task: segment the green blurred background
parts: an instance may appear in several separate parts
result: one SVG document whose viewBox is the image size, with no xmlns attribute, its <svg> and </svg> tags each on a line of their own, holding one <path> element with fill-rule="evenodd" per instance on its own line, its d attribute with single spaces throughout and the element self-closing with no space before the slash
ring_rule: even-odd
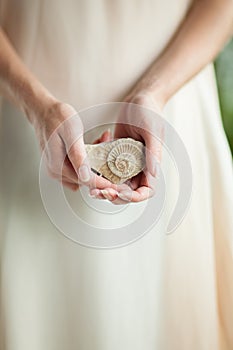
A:
<svg viewBox="0 0 233 350">
<path fill-rule="evenodd" d="M 231 149 L 233 155 L 233 40 L 231 40 L 217 58 L 215 62 L 215 66 L 219 95 L 223 121 L 224 126 Z"/>
</svg>

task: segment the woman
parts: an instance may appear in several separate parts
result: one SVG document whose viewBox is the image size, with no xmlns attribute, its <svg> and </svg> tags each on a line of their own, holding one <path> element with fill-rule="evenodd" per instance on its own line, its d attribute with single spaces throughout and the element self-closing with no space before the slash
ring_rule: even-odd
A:
<svg viewBox="0 0 233 350">
<path fill-rule="evenodd" d="M 233 306 L 232 251 L 233 225 L 230 210 L 233 203 L 233 193 L 228 189 L 233 180 L 230 154 L 221 123 L 212 66 L 208 65 L 230 37 L 233 27 L 233 3 L 229 0 L 129 1 L 57 1 L 2 0 L 0 4 L 1 25 L 0 42 L 0 89 L 3 97 L 2 106 L 2 236 L 1 240 L 2 292 L 1 333 L 2 349 L 49 349 L 102 349 L 153 349 L 228 350 L 233 348 L 233 335 L 231 328 Z M 78 110 L 100 103 L 123 100 L 152 107 L 157 111 L 163 110 L 168 121 L 177 129 L 185 144 L 192 163 L 194 182 L 193 198 L 188 214 L 175 234 L 163 241 L 153 230 L 139 241 L 126 247 L 106 251 L 89 249 L 75 244 L 58 234 L 43 210 L 38 185 L 38 169 L 40 157 L 37 143 L 44 147 L 53 131 Z M 78 119 L 76 131 L 65 129 L 61 137 L 49 151 L 48 167 L 52 175 L 70 189 L 77 190 L 79 184 L 85 185 L 96 198 L 125 203 L 132 201 L 141 202 L 153 194 L 156 169 L 153 160 L 147 160 L 149 182 L 136 184 L 129 197 L 124 191 L 116 191 L 107 180 L 93 175 L 86 163 L 83 139 L 79 139 L 68 152 L 66 146 L 83 132 L 82 119 Z M 160 152 L 148 134 L 142 136 L 147 147 L 159 158 Z M 115 137 L 133 136 L 135 129 L 117 128 Z M 62 177 L 55 171 L 56 160 L 66 155 Z M 11 101 L 28 119 L 17 116 L 17 110 L 7 101 Z M 105 132 L 98 141 L 110 140 L 110 132 Z M 160 258 L 163 243 L 165 246 L 163 271 Z M 37 142 L 30 126 L 30 122 L 35 130 Z M 151 121 L 152 129 L 157 126 Z"/>
</svg>

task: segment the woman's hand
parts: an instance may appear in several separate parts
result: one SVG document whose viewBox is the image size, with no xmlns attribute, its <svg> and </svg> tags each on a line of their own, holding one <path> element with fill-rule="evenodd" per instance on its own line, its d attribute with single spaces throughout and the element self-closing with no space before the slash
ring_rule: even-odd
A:
<svg viewBox="0 0 233 350">
<path fill-rule="evenodd" d="M 42 107 L 35 111 L 26 111 L 30 115 L 30 119 L 35 129 L 40 146 L 45 155 L 46 166 L 51 177 L 60 181 L 65 186 L 75 191 L 79 188 L 79 185 L 85 185 L 90 188 L 96 188 L 101 189 L 113 186 L 109 181 L 94 174 L 91 170 L 87 160 L 83 137 L 83 125 L 75 109 L 70 105 L 54 101 L 48 103 L 42 103 Z M 110 137 L 109 132 L 104 132 L 96 142 L 104 142 L 109 141 Z"/>
<path fill-rule="evenodd" d="M 163 135 L 164 129 L 162 123 L 158 121 L 153 113 L 146 113 L 146 110 L 140 107 L 149 108 L 156 112 L 160 112 L 160 105 L 153 100 L 152 96 L 144 91 L 139 93 L 138 90 L 136 96 L 132 93 L 124 100 L 130 104 L 125 105 L 118 119 L 115 129 L 114 138 L 124 138 L 129 137 L 144 143 L 146 147 L 146 167 L 143 172 L 142 172 L 125 184 L 117 187 L 116 189 L 111 188 L 107 188 L 102 191 L 95 189 L 90 192 L 98 198 L 107 199 L 111 201 L 115 204 L 123 204 L 129 202 L 139 202 L 147 199 L 154 195 L 156 191 L 156 179 L 158 176 L 158 166 L 161 160 L 162 147 L 159 139 L 163 139 Z M 137 108 L 135 104 L 140 106 Z"/>
<path fill-rule="evenodd" d="M 0 93 L 6 98 L 12 101 L 18 108 L 22 110 L 34 127 L 41 148 L 45 153 L 45 159 L 48 170 L 52 177 L 59 180 L 66 186 L 73 190 L 77 190 L 80 184 L 86 185 L 90 188 L 94 187 L 100 189 L 115 186 L 107 180 L 96 175 L 91 171 L 86 158 L 86 154 L 83 139 L 83 126 L 81 120 L 73 107 L 57 100 L 38 80 L 28 69 L 21 60 L 12 46 L 5 32 L 0 27 Z M 101 141 L 107 141 L 109 137 L 106 133 L 101 136 Z"/>
<path fill-rule="evenodd" d="M 213 59 L 232 34 L 233 22 L 233 2 L 226 0 L 208 0 L 202 1 L 196 0 L 191 2 L 191 5 L 184 19 L 171 40 L 161 53 L 147 69 L 138 80 L 138 82 L 130 94 L 125 101 L 134 103 L 151 108 L 159 113 L 161 109 L 167 102 L 180 88 L 203 68 L 208 63 Z M 119 194 L 113 189 L 105 189 L 104 191 L 94 190 L 91 193 L 99 198 L 106 198 L 114 203 L 123 203 L 127 200 L 136 202 L 147 198 L 153 194 L 155 190 L 155 181 L 156 169 L 154 161 L 147 154 L 147 167 L 145 173 L 139 175 L 129 183 L 133 190 L 130 190 L 126 184 L 123 192 L 118 186 Z M 119 120 L 123 123 L 116 127 L 115 137 L 131 137 L 144 142 L 147 147 L 159 162 L 161 157 L 161 147 L 152 136 L 155 130 L 157 136 L 159 133 L 157 127 L 161 128 L 161 134 L 163 134 L 163 130 L 162 126 L 155 125 L 155 121 L 151 118 L 137 115 L 137 117 L 141 123 L 141 131 L 134 126 L 124 125 L 124 119 L 129 121 L 130 117 L 126 110 L 123 118 Z M 143 127 L 150 127 L 151 133 L 143 131 Z M 123 201 L 118 198 L 122 197 Z"/>
</svg>

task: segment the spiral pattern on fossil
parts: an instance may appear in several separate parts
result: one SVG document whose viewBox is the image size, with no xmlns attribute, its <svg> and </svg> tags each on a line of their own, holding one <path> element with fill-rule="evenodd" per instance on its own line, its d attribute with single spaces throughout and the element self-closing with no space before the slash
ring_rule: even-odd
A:
<svg viewBox="0 0 233 350">
<path fill-rule="evenodd" d="M 142 150 L 136 145 L 131 142 L 127 139 L 123 140 L 112 148 L 112 149 L 109 153 L 107 158 L 107 162 L 108 166 L 112 172 L 112 173 L 121 178 L 128 178 L 134 176 L 135 172 L 140 171 L 141 167 L 141 162 L 143 155 Z"/>
<path fill-rule="evenodd" d="M 112 182 L 116 184 L 120 184 L 135 176 L 142 171 L 145 165 L 145 148 L 143 144 L 139 141 L 129 138 L 123 138 L 113 141 L 99 144 L 95 145 L 86 145 L 86 149 L 91 166 L 94 170 L 102 174 L 106 178 Z"/>
</svg>

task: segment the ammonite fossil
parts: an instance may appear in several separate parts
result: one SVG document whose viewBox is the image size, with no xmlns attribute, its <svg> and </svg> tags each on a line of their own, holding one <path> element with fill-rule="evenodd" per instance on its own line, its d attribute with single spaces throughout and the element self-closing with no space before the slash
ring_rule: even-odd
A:
<svg viewBox="0 0 233 350">
<path fill-rule="evenodd" d="M 98 144 L 89 144 L 85 145 L 86 147 L 87 154 L 92 170 L 97 173 L 103 176 L 110 181 L 115 184 L 121 184 L 140 173 L 144 169 L 145 163 L 145 149 L 144 145 L 140 141 L 136 141 L 130 138 L 122 138 L 117 140 L 109 142 L 105 142 Z"/>
</svg>

